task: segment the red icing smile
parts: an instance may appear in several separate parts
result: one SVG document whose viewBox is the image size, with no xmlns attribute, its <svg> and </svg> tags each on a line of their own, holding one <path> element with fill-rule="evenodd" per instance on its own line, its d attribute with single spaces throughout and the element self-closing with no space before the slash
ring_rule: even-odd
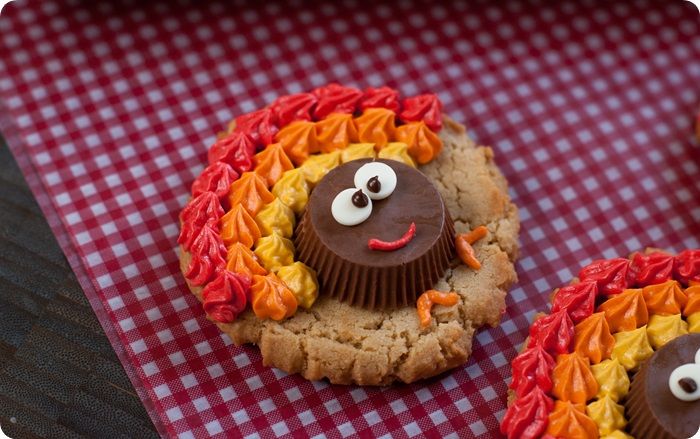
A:
<svg viewBox="0 0 700 439">
<path fill-rule="evenodd" d="M 404 247 L 412 240 L 415 235 L 416 231 L 416 227 L 415 223 L 411 223 L 406 233 L 402 237 L 397 240 L 389 242 L 373 238 L 368 241 L 368 246 L 370 250 L 393 251 Z"/>
</svg>

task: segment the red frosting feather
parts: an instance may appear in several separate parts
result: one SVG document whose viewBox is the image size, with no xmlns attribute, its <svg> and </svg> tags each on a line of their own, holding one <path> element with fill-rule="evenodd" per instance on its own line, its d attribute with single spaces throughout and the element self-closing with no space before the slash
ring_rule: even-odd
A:
<svg viewBox="0 0 700 439">
<path fill-rule="evenodd" d="M 208 155 L 208 160 L 210 164 L 221 161 L 228 164 L 239 174 L 249 171 L 254 167 L 253 157 L 255 153 L 255 144 L 252 138 L 243 132 L 235 131 L 218 140 L 209 150 Z"/>
<path fill-rule="evenodd" d="M 398 117 L 404 122 L 417 121 L 424 121 L 431 130 L 436 132 L 440 130 L 442 126 L 442 104 L 436 95 L 432 94 L 426 94 L 403 99 L 403 110 Z"/>
<path fill-rule="evenodd" d="M 214 280 L 206 285 L 202 292 L 203 298 L 203 307 L 207 315 L 214 321 L 224 323 L 232 323 L 240 313 L 245 310 L 246 306 L 250 299 L 250 280 L 245 276 L 223 270 L 217 276 Z"/>
<path fill-rule="evenodd" d="M 579 274 L 580 281 L 597 281 L 599 294 L 608 295 L 618 294 L 631 286 L 633 280 L 629 270 L 629 260 L 622 258 L 617 258 L 606 260 L 597 260 L 582 269 Z"/>
<path fill-rule="evenodd" d="M 555 364 L 554 359 L 539 344 L 520 353 L 512 362 L 512 381 L 509 387 L 514 390 L 518 398 L 523 397 L 530 392 L 536 387 L 546 392 L 550 391 L 553 385 L 551 374 Z"/>
<path fill-rule="evenodd" d="M 239 174 L 229 165 L 222 162 L 217 162 L 208 166 L 195 180 L 192 185 L 192 195 L 195 197 L 205 192 L 213 192 L 220 200 L 228 194 L 231 183 L 239 178 Z"/>
<path fill-rule="evenodd" d="M 582 321 L 593 313 L 595 306 L 595 300 L 597 293 L 597 283 L 592 281 L 565 286 L 558 290 L 555 295 L 552 304 L 552 312 L 555 313 L 561 310 L 566 310 L 574 323 Z"/>
<path fill-rule="evenodd" d="M 235 119 L 236 125 L 235 131 L 247 134 L 253 141 L 256 146 L 261 149 L 274 142 L 274 136 L 278 131 L 277 123 L 274 112 L 269 108 L 264 108 L 259 110 L 240 116 Z"/>
<path fill-rule="evenodd" d="M 700 249 L 693 250 L 689 249 L 685 250 L 675 257 L 674 267 L 676 278 L 686 285 L 688 285 L 690 281 L 700 282 Z"/>
<path fill-rule="evenodd" d="M 561 354 L 570 352 L 570 347 L 573 339 L 574 331 L 574 324 L 565 309 L 559 311 L 542 317 L 533 322 L 530 328 L 530 339 L 528 345 L 528 349 L 537 345 L 542 346 L 546 351 L 552 354 Z"/>
<path fill-rule="evenodd" d="M 310 93 L 299 93 L 280 97 L 270 106 L 277 119 L 278 125 L 281 128 L 295 121 L 302 120 L 312 120 L 312 112 L 314 107 L 318 100 L 317 97 Z"/>
<path fill-rule="evenodd" d="M 220 218 L 225 214 L 217 196 L 212 192 L 204 192 L 191 200 L 180 213 L 181 229 L 178 239 L 178 243 L 182 245 L 185 249 L 189 251 L 193 242 L 201 230 L 204 225 L 216 227 Z"/>
<path fill-rule="evenodd" d="M 548 423 L 548 418 L 554 404 L 552 400 L 540 389 L 536 387 L 524 397 L 516 399 L 512 405 L 508 408 L 500 427 L 502 433 L 506 435 L 508 439 L 532 439 L 539 438 L 546 430 Z"/>
<path fill-rule="evenodd" d="M 342 86 L 336 83 L 332 83 L 316 89 L 311 93 L 319 99 L 314 110 L 314 119 L 320 120 L 325 118 L 332 113 L 354 113 L 357 108 L 358 101 L 362 98 L 363 94 L 361 91 L 355 88 Z"/>
<path fill-rule="evenodd" d="M 370 87 L 365 90 L 364 94 L 359 103 L 359 109 L 363 111 L 369 108 L 386 108 L 396 113 L 398 113 L 400 109 L 399 95 L 398 91 L 389 87 L 384 86 L 379 88 L 374 88 Z"/>
<path fill-rule="evenodd" d="M 668 255 L 658 252 L 656 252 L 648 255 L 644 255 L 638 252 L 634 255 L 630 264 L 630 274 L 633 278 L 636 285 L 641 287 L 653 284 L 659 284 L 671 279 L 673 272 L 674 260 L 673 256 Z"/>
<path fill-rule="evenodd" d="M 206 223 L 202 228 L 192 244 L 190 251 L 191 255 L 191 259 L 185 276 L 194 285 L 203 285 L 213 277 L 224 269 L 226 262 L 226 249 L 222 240 L 218 232 Z"/>
</svg>

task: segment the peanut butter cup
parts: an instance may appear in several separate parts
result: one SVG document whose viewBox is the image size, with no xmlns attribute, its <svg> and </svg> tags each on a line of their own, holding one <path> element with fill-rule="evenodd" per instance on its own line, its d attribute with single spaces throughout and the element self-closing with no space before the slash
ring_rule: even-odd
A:
<svg viewBox="0 0 700 439">
<path fill-rule="evenodd" d="M 700 334 L 687 334 L 676 338 L 665 345 L 643 364 L 639 372 L 633 377 L 630 392 L 625 403 L 625 409 L 628 415 L 630 432 L 637 438 L 645 437 L 657 439 L 683 439 L 693 437 L 700 429 L 700 393 L 697 388 L 700 365 L 695 361 L 700 351 Z"/>
<path fill-rule="evenodd" d="M 327 294 L 353 305 L 370 309 L 387 309 L 413 305 L 420 294 L 431 288 L 450 265 L 454 252 L 454 225 L 440 194 L 430 180 L 416 169 L 397 161 L 364 159 L 349 162 L 334 169 L 323 178 L 312 192 L 305 212 L 296 230 L 295 237 L 298 259 L 316 270 L 322 294 Z M 332 210 L 332 205 L 347 189 L 366 194 L 360 206 L 352 202 L 361 195 L 345 200 L 339 199 Z M 366 218 L 356 225 L 343 225 L 333 216 L 347 209 L 349 219 Z M 377 163 L 382 163 L 393 171 L 394 176 L 374 172 Z M 371 213 L 358 215 L 352 209 L 371 209 Z M 371 163 L 371 169 L 360 168 Z M 394 182 L 396 187 L 387 195 Z M 371 239 L 375 245 L 367 245 Z"/>
</svg>

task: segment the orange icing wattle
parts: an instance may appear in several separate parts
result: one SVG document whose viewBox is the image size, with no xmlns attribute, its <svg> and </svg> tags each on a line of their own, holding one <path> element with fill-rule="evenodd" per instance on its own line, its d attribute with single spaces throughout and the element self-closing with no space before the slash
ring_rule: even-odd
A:
<svg viewBox="0 0 700 439">
<path fill-rule="evenodd" d="M 575 326 L 574 350 L 584 357 L 588 357 L 593 364 L 599 363 L 604 360 L 610 358 L 615 342 L 615 340 L 610 331 L 608 323 L 603 312 L 599 312 L 593 314 L 582 321 Z"/>
<path fill-rule="evenodd" d="M 417 122 L 411 122 L 401 126 L 396 129 L 396 140 L 407 144 L 409 153 L 417 163 L 422 164 L 428 163 L 438 155 L 442 148 L 442 140 L 422 121 Z"/>
<path fill-rule="evenodd" d="M 455 246 L 457 254 L 464 264 L 475 270 L 479 270 L 481 267 L 480 261 L 476 258 L 472 244 L 486 236 L 488 233 L 488 229 L 482 225 L 467 233 L 459 234 L 455 238 Z"/>
<path fill-rule="evenodd" d="M 553 382 L 552 395 L 563 401 L 570 401 L 576 403 L 584 403 L 595 396 L 598 391 L 598 384 L 589 366 L 589 359 L 576 352 L 569 354 L 562 354 L 557 357 L 556 364 L 552 372 Z"/>
<path fill-rule="evenodd" d="M 648 322 L 648 313 L 642 289 L 628 289 L 617 295 L 610 298 L 598 307 L 598 311 L 604 312 L 612 333 L 623 331 L 630 331 L 642 326 Z"/>
<path fill-rule="evenodd" d="M 358 142 L 358 132 L 353 118 L 351 114 L 335 113 L 328 116 L 327 118 L 316 123 L 316 138 L 321 152 L 325 153 L 346 148 L 350 142 Z"/>
<path fill-rule="evenodd" d="M 390 141 L 394 140 L 396 130 L 395 121 L 395 113 L 385 108 L 371 108 L 366 110 L 363 114 L 355 119 L 355 124 L 358 131 L 358 137 L 360 142 L 375 143 L 377 148 L 380 149 L 387 145 Z"/>
<path fill-rule="evenodd" d="M 316 135 L 316 126 L 313 122 L 307 121 L 298 121 L 290 124 L 280 130 L 275 136 L 275 140 L 281 144 L 287 156 L 298 166 L 302 164 L 308 157 L 310 153 L 318 152 L 318 145 Z"/>
<path fill-rule="evenodd" d="M 297 300 L 291 290 L 272 272 L 264 276 L 260 275 L 253 276 L 253 283 L 251 287 L 252 304 L 252 308 L 256 316 L 261 319 L 269 318 L 275 320 L 281 320 L 295 314 L 297 307 Z"/>
<path fill-rule="evenodd" d="M 265 180 L 261 176 L 254 172 L 244 172 L 240 178 L 231 185 L 229 195 L 229 201 L 231 206 L 235 206 L 241 204 L 251 216 L 255 216 L 263 205 L 270 203 L 275 198 L 268 189 Z"/>
<path fill-rule="evenodd" d="M 237 204 L 221 218 L 221 235 L 222 239 L 228 248 L 235 243 L 241 243 L 249 248 L 253 246 L 256 241 L 261 237 L 261 233 L 257 224 L 253 217 L 247 212 L 241 204 Z"/>
<path fill-rule="evenodd" d="M 252 279 L 254 275 L 264 275 L 268 273 L 258 262 L 254 254 L 250 248 L 239 242 L 232 245 L 228 248 L 226 270 L 239 274 L 247 276 L 249 280 Z"/>
<path fill-rule="evenodd" d="M 549 417 L 549 422 L 546 433 L 556 438 L 569 439 L 579 439 L 583 438 L 590 439 L 595 439 L 599 437 L 598 425 L 589 417 L 585 413 L 585 406 L 582 404 L 573 404 L 567 401 L 555 401 L 554 408 Z"/>
<path fill-rule="evenodd" d="M 700 284 L 696 284 L 686 288 L 685 293 L 688 299 L 688 300 L 683 310 L 683 314 L 686 318 L 692 314 L 700 312 Z"/>
<path fill-rule="evenodd" d="M 255 172 L 264 178 L 268 187 L 272 187 L 282 176 L 284 172 L 295 168 L 286 154 L 280 143 L 276 143 L 267 146 L 266 148 L 254 156 Z"/>
<path fill-rule="evenodd" d="M 416 304 L 417 313 L 419 318 L 420 326 L 424 328 L 428 327 L 431 322 L 431 310 L 434 304 L 437 304 L 445 306 L 453 306 L 459 301 L 459 297 L 457 293 L 453 292 L 442 292 L 435 290 L 429 290 L 420 295 Z"/>
<path fill-rule="evenodd" d="M 649 313 L 654 314 L 665 315 L 680 314 L 683 309 L 686 305 L 688 298 L 681 288 L 677 281 L 673 280 L 668 281 L 660 284 L 650 285 L 643 288 L 644 299 Z"/>
</svg>

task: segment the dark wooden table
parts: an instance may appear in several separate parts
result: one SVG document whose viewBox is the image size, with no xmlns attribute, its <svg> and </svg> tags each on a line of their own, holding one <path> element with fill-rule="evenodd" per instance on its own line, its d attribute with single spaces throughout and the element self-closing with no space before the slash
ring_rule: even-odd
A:
<svg viewBox="0 0 700 439">
<path fill-rule="evenodd" d="M 132 386 L 70 268 L 4 140 L 0 139 L 0 424 L 4 432 L 12 438 L 58 437 L 121 437 L 144 438 L 157 437 L 156 431 Z"/>
</svg>

